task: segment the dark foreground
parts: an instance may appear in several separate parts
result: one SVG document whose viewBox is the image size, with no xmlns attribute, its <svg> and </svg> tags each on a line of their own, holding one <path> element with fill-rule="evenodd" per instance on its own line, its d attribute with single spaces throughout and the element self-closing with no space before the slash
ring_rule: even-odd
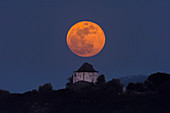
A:
<svg viewBox="0 0 170 113">
<path fill-rule="evenodd" d="M 162 73 L 157 73 L 151 75 L 145 83 L 131 83 L 127 86 L 127 90 L 123 91 L 122 86 L 118 80 L 114 79 L 110 81 L 105 83 L 101 82 L 98 82 L 97 85 L 91 84 L 85 86 L 80 88 L 80 83 L 75 86 L 73 85 L 65 89 L 57 90 L 52 90 L 52 86 L 49 84 L 43 85 L 45 86 L 40 86 L 38 91 L 34 90 L 23 94 L 10 94 L 6 91 L 2 90 L 0 92 L 0 113 L 170 113 L 170 79 L 168 74 L 164 76 Z M 161 75 L 161 77 L 157 76 Z M 163 79 L 162 76 L 163 75 Z"/>
</svg>

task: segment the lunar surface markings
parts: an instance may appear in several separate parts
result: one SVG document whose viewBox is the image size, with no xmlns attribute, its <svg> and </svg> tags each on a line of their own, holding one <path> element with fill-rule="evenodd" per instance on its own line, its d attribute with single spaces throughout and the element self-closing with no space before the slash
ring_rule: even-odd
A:
<svg viewBox="0 0 170 113">
<path fill-rule="evenodd" d="M 95 55 L 101 51 L 105 43 L 105 36 L 103 30 L 96 24 L 92 22 L 88 21 L 82 21 L 72 26 L 69 31 L 67 35 L 67 43 L 71 51 L 79 56 L 84 57 L 90 57 Z"/>
</svg>

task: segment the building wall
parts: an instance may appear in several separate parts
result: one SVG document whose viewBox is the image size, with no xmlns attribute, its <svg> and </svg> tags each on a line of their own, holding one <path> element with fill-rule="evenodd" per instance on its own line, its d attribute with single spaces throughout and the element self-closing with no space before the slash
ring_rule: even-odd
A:
<svg viewBox="0 0 170 113">
<path fill-rule="evenodd" d="M 91 82 L 95 83 L 97 81 L 98 73 L 96 72 L 74 72 L 73 75 L 73 83 L 80 81 L 84 81 Z"/>
</svg>

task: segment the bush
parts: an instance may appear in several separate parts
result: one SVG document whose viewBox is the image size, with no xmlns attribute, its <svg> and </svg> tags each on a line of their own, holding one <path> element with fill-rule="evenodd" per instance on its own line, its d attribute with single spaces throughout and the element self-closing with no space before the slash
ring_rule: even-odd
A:
<svg viewBox="0 0 170 113">
<path fill-rule="evenodd" d="M 118 94 L 122 93 L 123 91 L 123 84 L 121 84 L 119 79 L 113 79 L 109 81 L 104 85 L 104 91 L 105 89 L 107 93 Z"/>
<path fill-rule="evenodd" d="M 97 80 L 95 84 L 98 86 L 103 86 L 105 83 L 105 76 L 103 74 L 101 75 L 97 78 Z"/>
<path fill-rule="evenodd" d="M 42 86 L 39 86 L 39 92 L 52 92 L 53 90 L 51 83 L 47 83 Z"/>
</svg>

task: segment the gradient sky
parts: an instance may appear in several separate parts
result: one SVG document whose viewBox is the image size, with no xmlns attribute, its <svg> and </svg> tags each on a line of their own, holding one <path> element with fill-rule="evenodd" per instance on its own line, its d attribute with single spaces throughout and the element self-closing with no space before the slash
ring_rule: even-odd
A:
<svg viewBox="0 0 170 113">
<path fill-rule="evenodd" d="M 64 88 L 68 78 L 72 75 L 73 71 L 77 70 L 84 62 L 88 62 L 92 64 L 96 70 L 105 75 L 106 79 L 109 80 L 115 77 L 119 77 L 127 75 L 136 75 L 140 74 L 149 75 L 155 72 L 163 72 L 170 73 L 170 0 L 82 0 L 76 0 L 78 1 L 70 0 L 1 0 L 0 3 L 0 89 L 8 90 L 11 92 L 23 92 L 38 88 L 38 86 L 48 82 L 52 83 L 54 89 Z M 76 55 L 70 51 L 66 43 L 66 35 L 70 27 L 76 23 L 83 20 L 90 20 L 100 25 L 106 34 L 106 43 L 104 48 L 98 55 L 88 58 L 83 58 Z"/>
</svg>

